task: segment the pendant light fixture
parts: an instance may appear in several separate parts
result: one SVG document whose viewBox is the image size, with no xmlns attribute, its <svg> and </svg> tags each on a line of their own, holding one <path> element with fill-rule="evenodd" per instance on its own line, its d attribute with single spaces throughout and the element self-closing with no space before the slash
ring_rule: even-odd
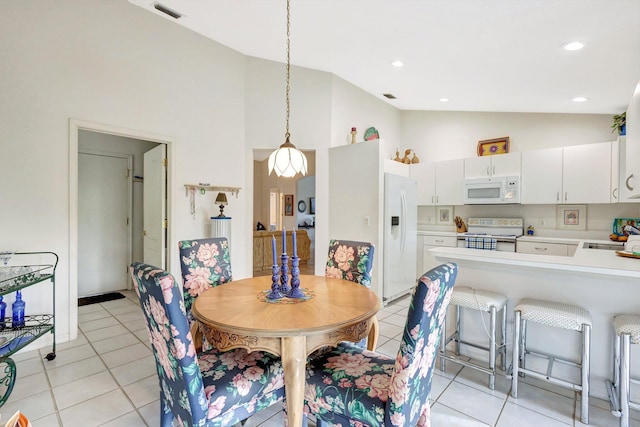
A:
<svg viewBox="0 0 640 427">
<path fill-rule="evenodd" d="M 270 175 L 274 171 L 278 177 L 292 177 L 299 173 L 303 175 L 307 175 L 307 160 L 305 155 L 290 142 L 289 122 L 290 110 L 290 98 L 289 94 L 290 90 L 290 0 L 287 0 L 287 21 L 286 40 L 287 46 L 286 50 L 287 54 L 286 71 L 286 123 L 285 142 L 269 156 L 268 166 Z"/>
</svg>

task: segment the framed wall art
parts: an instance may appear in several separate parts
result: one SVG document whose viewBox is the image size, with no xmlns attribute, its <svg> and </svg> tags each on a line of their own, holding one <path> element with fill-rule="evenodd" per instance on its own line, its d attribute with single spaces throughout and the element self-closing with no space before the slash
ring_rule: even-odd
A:
<svg viewBox="0 0 640 427">
<path fill-rule="evenodd" d="M 477 150 L 477 156 L 485 156 L 492 155 L 509 153 L 510 145 L 510 139 L 508 136 L 499 138 L 478 141 Z"/>
<path fill-rule="evenodd" d="M 436 206 L 436 223 L 440 225 L 453 225 L 453 206 Z"/>
<path fill-rule="evenodd" d="M 557 208 L 557 229 L 576 230 L 586 230 L 586 205 L 559 205 Z"/>
<path fill-rule="evenodd" d="M 284 215 L 287 216 L 293 216 L 293 202 L 294 196 L 291 194 L 289 194 L 284 196 Z"/>
</svg>

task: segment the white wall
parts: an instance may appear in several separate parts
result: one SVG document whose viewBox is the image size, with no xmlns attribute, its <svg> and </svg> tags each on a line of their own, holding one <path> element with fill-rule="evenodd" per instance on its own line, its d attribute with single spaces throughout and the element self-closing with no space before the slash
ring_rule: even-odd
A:
<svg viewBox="0 0 640 427">
<path fill-rule="evenodd" d="M 0 141 L 0 197 L 3 207 L 0 219 L 1 246 L 19 250 L 52 250 L 60 255 L 56 291 L 58 340 L 62 342 L 77 334 L 74 312 L 77 283 L 69 283 L 71 265 L 70 226 L 69 119 L 73 118 L 170 136 L 174 141 L 169 197 L 174 203 L 171 213 L 171 249 L 182 239 L 202 236 L 208 229 L 208 218 L 199 213 L 194 220 L 191 216 L 183 185 L 187 183 L 209 182 L 215 185 L 247 187 L 244 164 L 244 56 L 123 1 L 76 0 L 25 2 L 18 0 L 6 0 L 0 15 L 0 46 L 3 67 L 0 82 L 0 127 L 2 134 Z M 233 234 L 241 243 L 246 223 L 252 219 L 247 212 L 250 192 L 241 191 L 238 199 L 231 197 L 227 212 L 235 218 Z M 29 295 L 27 310 L 33 313 L 48 306 L 50 298 L 41 294 Z M 251 274 L 251 259 L 234 257 L 234 278 Z M 178 260 L 174 250 L 170 270 L 179 276 Z M 213 210 L 212 201 L 205 201 L 203 196 L 196 200 Z M 247 247 L 245 242 L 233 246 L 240 254 Z"/>
<path fill-rule="evenodd" d="M 509 113 L 422 111 L 402 111 L 402 140 L 406 146 L 414 148 L 421 161 L 435 161 L 477 156 L 477 141 L 510 136 L 510 152 L 519 152 L 537 149 L 610 141 L 616 140 L 617 136 L 611 133 L 612 115 L 600 114 L 553 114 L 531 113 Z"/>
</svg>

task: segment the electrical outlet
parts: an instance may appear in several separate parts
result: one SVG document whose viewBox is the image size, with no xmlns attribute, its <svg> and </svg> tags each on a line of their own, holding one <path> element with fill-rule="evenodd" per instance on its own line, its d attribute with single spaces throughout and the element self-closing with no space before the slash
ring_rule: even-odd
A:
<svg viewBox="0 0 640 427">
<path fill-rule="evenodd" d="M 365 226 L 369 226 L 370 224 L 370 218 L 369 216 L 365 216 L 364 219 L 364 224 Z"/>
<path fill-rule="evenodd" d="M 544 227 L 546 223 L 547 222 L 543 219 L 540 219 L 540 226 Z"/>
</svg>

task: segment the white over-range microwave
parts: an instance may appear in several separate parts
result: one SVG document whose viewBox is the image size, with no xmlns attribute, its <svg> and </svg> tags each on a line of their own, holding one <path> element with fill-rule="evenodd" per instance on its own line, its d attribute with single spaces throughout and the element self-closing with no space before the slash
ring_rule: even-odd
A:
<svg viewBox="0 0 640 427">
<path fill-rule="evenodd" d="M 504 176 L 500 177 L 469 179 L 464 180 L 464 193 L 463 200 L 464 204 L 520 204 L 520 176 Z"/>
</svg>

